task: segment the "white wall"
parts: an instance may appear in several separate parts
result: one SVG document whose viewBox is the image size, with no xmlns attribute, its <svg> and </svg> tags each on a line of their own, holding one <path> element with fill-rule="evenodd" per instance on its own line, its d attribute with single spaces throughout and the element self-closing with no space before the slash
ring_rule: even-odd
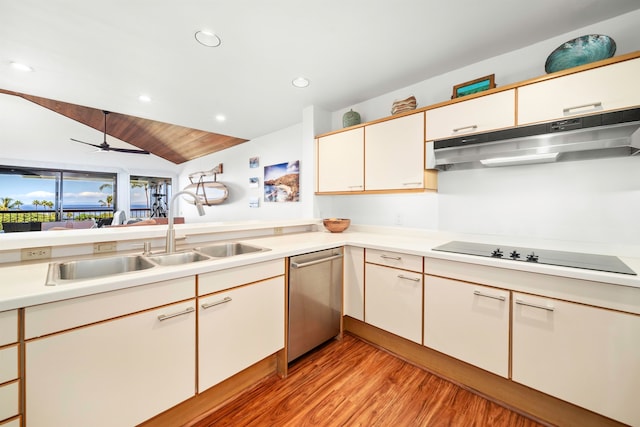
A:
<svg viewBox="0 0 640 427">
<path fill-rule="evenodd" d="M 640 228 L 634 218 L 640 218 L 640 155 L 631 158 L 609 159 L 464 171 L 439 172 L 439 190 L 437 194 L 427 193 L 415 195 L 327 196 L 318 197 L 318 207 L 323 216 L 337 216 L 350 217 L 354 223 L 434 229 L 445 231 L 571 240 L 581 242 L 598 242 L 635 245 L 640 241 Z M 387 116 L 393 101 L 415 94 L 421 107 L 449 99 L 453 85 L 494 72 L 499 86 L 544 75 L 544 63 L 548 54 L 564 41 L 581 35 L 595 33 L 610 35 L 617 43 L 617 55 L 640 49 L 640 11 L 636 11 L 532 46 L 487 60 L 353 106 L 334 112 L 332 119 L 334 129 L 341 128 L 341 115 L 352 107 L 368 121 Z"/>
<path fill-rule="evenodd" d="M 183 189 L 190 184 L 188 177 L 190 173 L 209 170 L 219 163 L 223 164 L 223 174 L 218 175 L 217 180 L 228 187 L 230 196 L 224 204 L 205 207 L 206 213 L 205 217 L 198 217 L 194 206 L 180 201 L 178 214 L 187 217 L 189 222 L 295 219 L 312 217 L 313 201 L 313 188 L 305 188 L 309 180 L 301 177 L 301 194 L 299 202 L 264 202 L 263 195 L 264 166 L 300 160 L 300 173 L 313 176 L 314 172 L 313 162 L 308 153 L 313 151 L 313 146 L 304 148 L 303 139 L 303 124 L 299 124 L 216 153 L 185 163 L 179 178 L 179 184 L 174 190 Z M 260 208 L 250 208 L 248 200 L 252 197 L 260 197 Z M 249 177 L 258 177 L 260 185 L 258 189 L 249 188 Z M 248 160 L 252 157 L 259 157 L 259 168 L 250 168 Z"/>
</svg>

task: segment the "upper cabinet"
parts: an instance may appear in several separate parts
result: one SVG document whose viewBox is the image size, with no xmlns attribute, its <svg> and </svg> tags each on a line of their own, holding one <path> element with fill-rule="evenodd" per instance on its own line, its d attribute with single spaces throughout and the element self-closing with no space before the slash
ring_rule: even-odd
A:
<svg viewBox="0 0 640 427">
<path fill-rule="evenodd" d="M 640 72 L 640 58 L 624 61 L 523 86 L 518 88 L 518 125 L 522 125 L 562 118 L 630 107 L 640 105 L 640 85 L 634 83 Z"/>
<path fill-rule="evenodd" d="M 515 111 L 515 89 L 505 91 L 444 106 L 426 111 L 426 141 L 462 136 L 468 134 L 511 127 L 516 124 Z"/>
<path fill-rule="evenodd" d="M 364 190 L 364 128 L 361 127 L 317 138 L 317 188 L 318 192 L 355 192 Z"/>
<path fill-rule="evenodd" d="M 391 190 L 420 189 L 424 188 L 424 146 L 423 142 L 424 134 L 424 112 L 410 115 L 365 126 L 365 190 Z"/>
</svg>

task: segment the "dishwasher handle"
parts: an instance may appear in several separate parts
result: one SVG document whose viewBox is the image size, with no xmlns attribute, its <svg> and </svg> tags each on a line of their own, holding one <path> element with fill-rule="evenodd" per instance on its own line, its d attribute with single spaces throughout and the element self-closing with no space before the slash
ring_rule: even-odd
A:
<svg viewBox="0 0 640 427">
<path fill-rule="evenodd" d="M 299 263 L 293 262 L 290 264 L 292 268 L 302 268 L 317 264 L 326 262 L 341 258 L 344 256 L 342 254 L 338 254 L 336 255 L 331 256 L 324 258 L 323 258 L 316 260 L 303 263 Z"/>
</svg>

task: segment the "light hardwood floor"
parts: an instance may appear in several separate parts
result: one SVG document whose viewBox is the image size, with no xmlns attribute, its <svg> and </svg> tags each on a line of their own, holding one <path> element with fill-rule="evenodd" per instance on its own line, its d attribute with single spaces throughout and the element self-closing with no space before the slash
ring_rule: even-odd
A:
<svg viewBox="0 0 640 427">
<path fill-rule="evenodd" d="M 483 426 L 536 427 L 541 425 L 410 364 L 349 334 L 341 340 L 335 340 L 294 362 L 289 368 L 289 376 L 284 380 L 273 375 L 193 425 L 195 427 L 224 426 L 435 426 Z"/>
</svg>

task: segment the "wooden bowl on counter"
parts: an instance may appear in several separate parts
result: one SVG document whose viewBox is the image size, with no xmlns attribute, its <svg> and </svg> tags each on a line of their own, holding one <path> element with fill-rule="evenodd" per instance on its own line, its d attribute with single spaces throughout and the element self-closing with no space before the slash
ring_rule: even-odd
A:
<svg viewBox="0 0 640 427">
<path fill-rule="evenodd" d="M 347 229 L 350 225 L 350 219 L 340 218 L 329 218 L 327 219 L 323 219 L 323 224 L 326 229 L 333 233 L 338 233 L 343 231 Z"/>
</svg>

